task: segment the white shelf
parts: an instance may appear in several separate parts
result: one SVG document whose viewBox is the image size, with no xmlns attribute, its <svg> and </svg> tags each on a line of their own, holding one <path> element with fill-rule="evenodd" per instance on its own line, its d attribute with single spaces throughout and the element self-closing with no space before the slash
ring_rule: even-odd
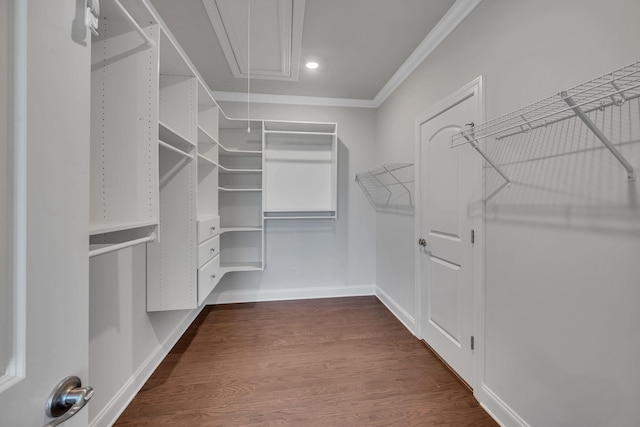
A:
<svg viewBox="0 0 640 427">
<path fill-rule="evenodd" d="M 264 211 L 264 220 L 280 220 L 303 219 L 336 219 L 337 215 L 336 211 L 323 211 L 319 210 L 309 211 L 295 211 L 289 210 L 285 211 Z"/>
<path fill-rule="evenodd" d="M 159 121 L 159 139 L 166 143 L 170 144 L 177 148 L 191 147 L 190 148 L 196 147 L 195 143 L 179 133 L 161 121 Z"/>
<path fill-rule="evenodd" d="M 329 122 L 310 122 L 288 121 L 264 121 L 264 132 L 283 133 L 297 133 L 330 134 L 337 134 L 337 124 Z"/>
<path fill-rule="evenodd" d="M 220 271 L 221 275 L 232 272 L 238 272 L 259 271 L 263 271 L 262 263 L 221 263 L 220 267 Z"/>
<path fill-rule="evenodd" d="M 220 230 L 220 234 L 223 234 L 233 232 L 261 232 L 264 230 L 260 227 L 222 227 Z"/>
<path fill-rule="evenodd" d="M 218 187 L 219 191 L 224 192 L 262 192 L 262 188 L 236 188 Z"/>
<path fill-rule="evenodd" d="M 218 144 L 218 142 L 216 138 L 215 138 L 208 132 L 199 125 L 198 128 L 198 143 L 200 144 L 205 143 L 214 144 Z"/>
<path fill-rule="evenodd" d="M 264 133 L 267 134 L 293 135 L 298 135 L 302 136 L 306 135 L 313 136 L 333 136 L 337 134 L 334 132 L 314 132 L 308 131 L 310 132 L 300 131 L 283 131 L 285 130 L 279 131 L 275 130 L 273 131 L 265 130 Z"/>
<path fill-rule="evenodd" d="M 262 151 L 256 150 L 251 150 L 233 149 L 227 148 L 219 142 L 218 143 L 218 144 L 221 149 L 224 153 L 221 153 L 221 155 L 236 156 L 258 156 L 262 155 Z"/>
<path fill-rule="evenodd" d="M 626 170 L 627 181 L 634 181 L 636 173 L 633 166 L 616 147 L 616 141 L 611 141 L 592 120 L 591 115 L 612 107 L 620 107 L 625 103 L 640 97 L 640 61 L 638 61 L 572 88 L 566 90 L 525 107 L 486 122 L 469 126 L 463 131 L 452 135 L 452 147 L 469 144 L 503 177 L 509 187 L 512 180 L 479 148 L 479 141 L 494 136 L 496 141 L 507 140 L 511 137 L 525 133 L 531 135 L 535 130 L 548 127 L 576 117 L 583 122 L 586 126 L 611 153 Z"/>
<path fill-rule="evenodd" d="M 198 159 L 198 164 L 201 165 L 212 167 L 216 167 L 219 165 L 212 160 L 201 154 L 199 154 L 197 155 Z"/>
<path fill-rule="evenodd" d="M 227 173 L 231 174 L 238 173 L 262 173 L 262 169 L 251 169 L 231 168 L 227 168 L 221 165 L 219 165 L 220 169 L 220 173 Z"/>
<path fill-rule="evenodd" d="M 172 152 L 180 155 L 187 158 L 192 159 L 193 159 L 193 156 L 187 152 L 175 147 L 172 145 L 165 142 L 161 140 L 159 140 L 159 144 L 160 148 L 166 149 Z"/>
<path fill-rule="evenodd" d="M 114 232 L 130 230 L 146 227 L 154 226 L 158 225 L 158 221 L 142 221 L 138 222 L 95 222 L 90 224 L 89 228 L 89 232 L 90 236 Z"/>
</svg>

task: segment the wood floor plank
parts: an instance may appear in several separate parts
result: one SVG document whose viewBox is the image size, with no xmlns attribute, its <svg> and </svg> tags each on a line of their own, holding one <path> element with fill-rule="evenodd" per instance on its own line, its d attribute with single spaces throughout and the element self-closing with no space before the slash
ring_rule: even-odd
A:
<svg viewBox="0 0 640 427">
<path fill-rule="evenodd" d="M 418 340 L 374 297 L 345 298 L 224 305 L 205 308 L 147 382 L 118 420 L 115 426 L 420 426 L 493 426 L 497 425 L 478 404 L 472 395 L 438 359 Z"/>
</svg>

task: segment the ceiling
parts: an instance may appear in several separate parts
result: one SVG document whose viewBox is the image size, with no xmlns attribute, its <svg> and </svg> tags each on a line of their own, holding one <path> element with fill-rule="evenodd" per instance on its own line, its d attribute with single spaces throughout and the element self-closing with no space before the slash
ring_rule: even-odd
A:
<svg viewBox="0 0 640 427">
<path fill-rule="evenodd" d="M 249 36 L 251 53 L 251 94 L 335 98 L 368 102 L 379 101 L 393 82 L 399 83 L 403 77 L 415 68 L 473 8 L 480 0 L 182 0 L 150 0 L 213 92 L 247 94 L 247 40 Z M 305 69 L 304 64 L 309 58 L 318 61 L 321 67 L 313 71 Z M 251 1 L 251 27 L 248 35 L 248 1 Z"/>
</svg>

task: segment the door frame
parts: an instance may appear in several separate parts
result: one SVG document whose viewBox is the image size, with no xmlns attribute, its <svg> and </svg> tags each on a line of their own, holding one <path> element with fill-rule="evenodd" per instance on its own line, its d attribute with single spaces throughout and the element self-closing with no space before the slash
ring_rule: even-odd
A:
<svg viewBox="0 0 640 427">
<path fill-rule="evenodd" d="M 421 148 L 421 125 L 468 98 L 474 96 L 477 102 L 476 106 L 480 123 L 485 121 L 485 105 L 483 83 L 483 76 L 481 75 L 466 85 L 440 101 L 427 110 L 417 116 L 415 120 L 414 143 L 415 173 L 414 259 L 415 317 L 415 326 L 418 338 L 422 340 L 422 296 L 421 283 L 422 271 L 421 254 L 417 241 L 421 236 L 421 222 L 422 210 L 421 189 L 422 181 Z M 473 362 L 472 387 L 477 398 L 480 386 L 484 381 L 485 339 L 485 270 L 484 266 L 485 252 L 485 236 L 484 205 L 482 205 L 482 214 L 479 218 L 474 217 L 472 222 L 475 233 L 475 239 L 473 261 L 473 322 L 472 331 L 474 338 Z M 483 162 L 480 155 L 475 156 L 474 166 L 478 181 L 482 183 L 481 192 L 484 198 Z"/>
<path fill-rule="evenodd" d="M 8 187 L 9 197 L 7 209 L 9 229 L 7 235 L 8 274 L 7 281 L 9 296 L 7 304 L 11 306 L 11 314 L 8 321 L 9 335 L 5 338 L 11 341 L 8 350 L 11 356 L 6 372 L 0 372 L 0 393 L 8 390 L 26 377 L 26 293 L 27 255 L 26 244 L 27 232 L 26 228 L 27 214 L 27 53 L 27 3 L 21 1 L 9 0 L 10 39 L 8 49 L 8 72 L 9 86 L 7 92 L 8 161 L 9 165 Z"/>
</svg>

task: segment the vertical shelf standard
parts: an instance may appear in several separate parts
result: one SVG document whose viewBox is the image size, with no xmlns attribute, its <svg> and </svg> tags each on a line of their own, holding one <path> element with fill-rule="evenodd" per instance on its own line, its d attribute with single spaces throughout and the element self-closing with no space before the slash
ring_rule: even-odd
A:
<svg viewBox="0 0 640 427">
<path fill-rule="evenodd" d="M 158 82 L 159 100 L 159 139 L 156 143 L 160 146 L 159 166 L 160 210 L 160 228 L 159 241 L 149 245 L 147 252 L 147 311 L 158 311 L 196 308 L 198 303 L 197 280 L 196 271 L 198 258 L 196 225 L 198 165 L 197 158 L 197 81 L 188 65 L 163 31 L 160 37 L 160 74 Z"/>
</svg>

